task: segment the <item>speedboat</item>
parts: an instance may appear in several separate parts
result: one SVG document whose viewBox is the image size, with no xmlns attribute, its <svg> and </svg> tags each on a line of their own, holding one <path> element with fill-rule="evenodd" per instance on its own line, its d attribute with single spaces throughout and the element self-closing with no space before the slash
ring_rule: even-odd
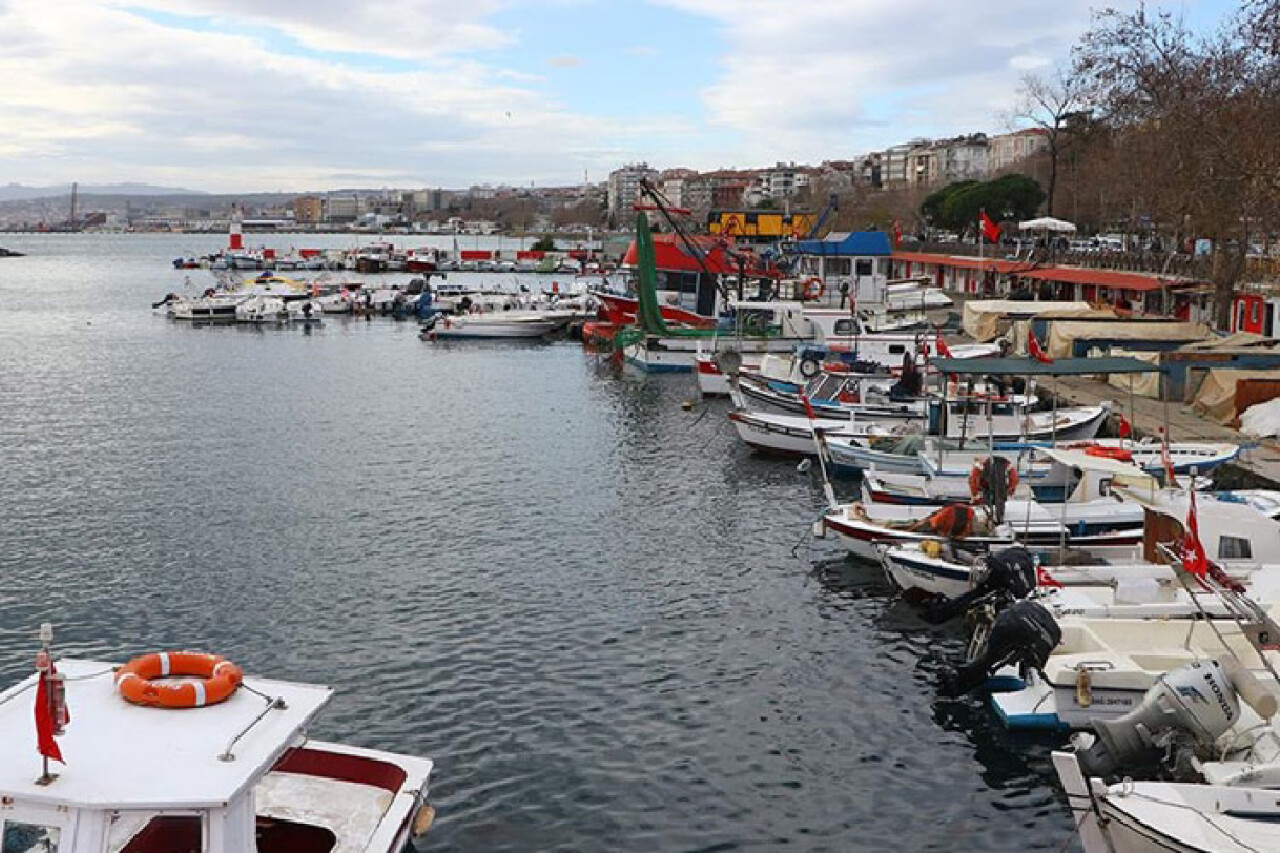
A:
<svg viewBox="0 0 1280 853">
<path fill-rule="evenodd" d="M 475 339 L 520 339 L 533 340 L 545 338 L 563 326 L 563 319 L 549 318 L 538 312 L 509 311 L 500 313 L 451 315 L 447 314 L 436 314 L 424 321 L 420 334 L 423 340 Z"/>
<path fill-rule="evenodd" d="M 124 665 L 96 660 L 53 659 L 48 650 L 49 628 L 44 626 L 36 673 L 0 693 L 0 826 L 0 846 L 6 851 L 57 851 L 65 853 L 205 851 L 209 853 L 348 851 L 363 853 L 400 853 L 409 841 L 423 839 L 434 814 L 426 799 L 431 760 L 315 740 L 306 731 L 333 696 L 332 688 L 245 675 L 224 657 L 196 652 L 159 652 L 136 658 Z"/>
</svg>

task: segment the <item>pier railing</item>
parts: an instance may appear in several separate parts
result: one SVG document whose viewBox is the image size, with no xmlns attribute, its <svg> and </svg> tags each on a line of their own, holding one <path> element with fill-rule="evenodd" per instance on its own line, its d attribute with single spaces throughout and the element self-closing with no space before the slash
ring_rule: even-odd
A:
<svg viewBox="0 0 1280 853">
<path fill-rule="evenodd" d="M 1177 253 L 1142 251 L 1113 251 L 1093 250 L 1089 251 L 1051 250 L 1046 248 L 1024 249 L 1015 253 L 1010 246 L 984 246 L 981 254 L 988 257 L 1043 263 L 1052 263 L 1089 268 L 1144 273 L 1199 280 L 1209 280 L 1212 276 L 1212 260 L 1208 256 Z M 1249 256 L 1241 280 L 1248 282 L 1280 282 L 1280 257 Z M 975 257 L 980 254 L 978 245 L 964 243 L 904 242 L 900 248 L 906 250 L 948 255 Z"/>
</svg>

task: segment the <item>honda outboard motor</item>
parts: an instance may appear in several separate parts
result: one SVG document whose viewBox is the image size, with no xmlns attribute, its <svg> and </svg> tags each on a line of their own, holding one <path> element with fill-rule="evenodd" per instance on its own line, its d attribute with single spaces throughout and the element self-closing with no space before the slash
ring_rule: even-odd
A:
<svg viewBox="0 0 1280 853">
<path fill-rule="evenodd" d="M 948 695 L 960 695 L 984 683 L 987 677 L 1003 666 L 1017 664 L 1022 674 L 1032 670 L 1042 670 L 1053 650 L 1061 640 L 1061 631 L 1052 614 L 1043 606 L 1032 600 L 1022 600 L 1014 603 L 996 617 L 987 636 L 967 662 L 952 672 L 944 674 L 941 688 Z"/>
<path fill-rule="evenodd" d="M 954 598 L 947 598 L 940 594 L 926 602 L 921 615 L 930 624 L 941 624 L 965 612 L 978 600 L 994 593 L 1001 599 L 997 604 L 998 610 L 1007 602 L 1020 600 L 1027 597 L 1036 587 L 1035 561 L 1031 553 L 1023 546 L 1014 546 L 990 553 L 976 562 L 971 570 L 973 585 L 969 591 Z"/>
<path fill-rule="evenodd" d="M 1221 662 L 1214 660 L 1196 661 L 1161 675 L 1133 710 L 1114 720 L 1092 722 L 1096 737 L 1081 735 L 1076 738 L 1077 758 L 1085 775 L 1109 778 L 1157 769 L 1163 759 L 1172 757 L 1174 778 L 1189 776 L 1191 757 L 1208 758 L 1219 737 L 1240 720 L 1240 699 L 1244 699 L 1261 717 L 1268 718 L 1276 713 L 1278 700 L 1232 658 Z"/>
</svg>

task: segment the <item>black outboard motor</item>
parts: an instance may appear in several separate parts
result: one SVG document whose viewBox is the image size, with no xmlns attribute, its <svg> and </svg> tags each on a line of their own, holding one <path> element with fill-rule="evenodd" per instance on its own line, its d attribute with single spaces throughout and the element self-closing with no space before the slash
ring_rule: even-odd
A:
<svg viewBox="0 0 1280 853">
<path fill-rule="evenodd" d="M 1034 600 L 1022 600 L 1014 603 L 996 617 L 985 639 L 971 655 L 966 663 L 943 675 L 941 689 L 947 695 L 958 696 L 983 684 L 989 675 L 1005 665 L 1017 664 L 1023 674 L 1033 670 L 1042 670 L 1053 650 L 1061 640 L 1061 630 L 1050 612 Z"/>
<path fill-rule="evenodd" d="M 922 618 L 932 624 L 941 624 L 966 612 L 979 600 L 989 596 L 997 597 L 996 609 L 1001 609 L 1007 604 L 1027 597 L 1036 589 L 1036 569 L 1033 555 L 1023 546 L 1012 546 L 1005 549 L 990 553 L 976 564 L 973 570 L 975 582 L 970 590 L 954 598 L 948 598 L 939 593 L 923 603 Z"/>
</svg>

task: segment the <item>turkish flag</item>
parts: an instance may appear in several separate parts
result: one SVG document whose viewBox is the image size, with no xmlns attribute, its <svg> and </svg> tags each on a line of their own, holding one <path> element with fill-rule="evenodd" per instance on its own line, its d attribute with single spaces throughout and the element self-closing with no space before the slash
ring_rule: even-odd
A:
<svg viewBox="0 0 1280 853">
<path fill-rule="evenodd" d="M 1207 572 L 1209 566 L 1206 553 L 1199 537 L 1194 489 L 1188 489 L 1190 500 L 1182 552 L 1182 566 L 1189 573 L 1203 577 Z"/>
<path fill-rule="evenodd" d="M 936 350 L 939 357 L 946 358 L 953 358 L 952 354 L 941 333 L 935 330 L 936 338 Z"/>
<path fill-rule="evenodd" d="M 35 719 L 39 754 L 65 764 L 62 754 L 54 736 L 57 725 L 54 714 L 59 712 L 53 706 L 53 687 L 50 682 L 50 676 L 57 672 L 54 664 L 50 660 L 48 666 L 40 670 L 36 694 Z M 70 720 L 64 706 L 61 710 L 65 722 Z"/>
<path fill-rule="evenodd" d="M 988 217 L 984 209 L 980 213 L 980 222 L 982 233 L 987 241 L 994 244 L 999 242 L 1000 234 L 1000 227 Z"/>
<path fill-rule="evenodd" d="M 1027 340 L 1028 354 L 1034 359 L 1042 363 L 1052 363 L 1053 359 L 1046 354 L 1041 347 L 1035 335 L 1034 331 L 1028 328 L 1028 342 Z"/>
<path fill-rule="evenodd" d="M 1036 583 L 1038 587 L 1062 588 L 1064 585 L 1056 579 L 1044 568 L 1040 566 L 1036 566 Z"/>
</svg>

